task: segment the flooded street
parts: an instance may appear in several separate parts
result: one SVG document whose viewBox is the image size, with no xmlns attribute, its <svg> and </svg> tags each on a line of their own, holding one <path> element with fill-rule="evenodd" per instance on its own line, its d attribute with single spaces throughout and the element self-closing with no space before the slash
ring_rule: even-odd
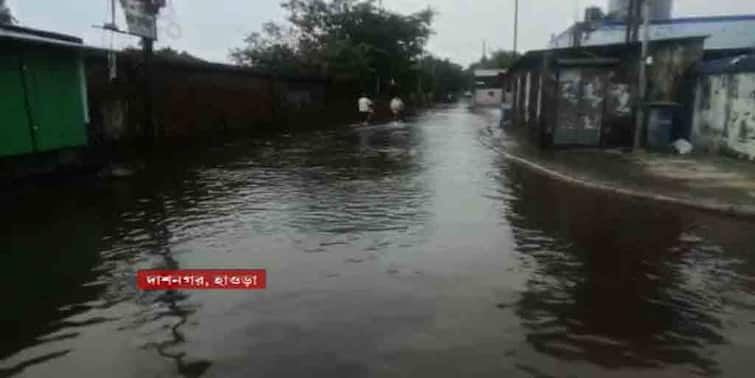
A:
<svg viewBox="0 0 755 378">
<path fill-rule="evenodd" d="M 3 194 L 0 257 L 4 295 L 0 327 L 0 376 L 45 377 L 622 377 L 752 376 L 755 333 L 755 225 L 728 218 L 630 200 L 561 184 L 508 163 L 490 146 L 499 142 L 495 116 L 456 106 L 436 109 L 406 124 L 288 135 L 171 154 L 155 166 L 131 178 L 111 182 L 92 179 Z M 268 290 L 256 292 L 139 292 L 134 283 L 139 269 L 216 269 L 268 269 Z"/>
</svg>

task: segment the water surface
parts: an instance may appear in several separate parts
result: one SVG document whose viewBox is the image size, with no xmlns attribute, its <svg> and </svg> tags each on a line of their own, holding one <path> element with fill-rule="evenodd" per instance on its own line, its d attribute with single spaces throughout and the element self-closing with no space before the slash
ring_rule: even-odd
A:
<svg viewBox="0 0 755 378">
<path fill-rule="evenodd" d="M 436 109 L 406 124 L 308 133 L 252 140 L 169 154 L 136 177 L 118 181 L 84 180 L 4 193 L 0 248 L 5 298 L 0 326 L 0 376 L 61 377 L 610 377 L 751 376 L 755 351 L 755 229 L 751 223 L 592 192 L 555 182 L 510 164 L 489 146 L 501 142 L 494 115 L 454 106 Z M 141 292 L 135 288 L 135 271 L 149 269 L 267 268 L 269 288 L 263 292 Z"/>
</svg>

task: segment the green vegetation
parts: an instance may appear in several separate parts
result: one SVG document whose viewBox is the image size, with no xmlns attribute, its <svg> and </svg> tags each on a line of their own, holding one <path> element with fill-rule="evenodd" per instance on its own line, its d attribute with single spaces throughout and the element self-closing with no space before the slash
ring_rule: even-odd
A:
<svg viewBox="0 0 755 378">
<path fill-rule="evenodd" d="M 172 61 L 187 62 L 201 63 L 206 61 L 189 53 L 185 51 L 179 51 L 169 47 L 164 47 L 154 51 L 154 55 L 159 58 Z M 140 55 L 144 52 L 141 47 L 127 47 L 122 50 L 124 53 L 128 53 L 136 55 Z"/>
<path fill-rule="evenodd" d="M 467 88 L 467 79 L 463 67 L 446 59 L 441 59 L 431 56 L 421 59 L 421 82 L 419 83 L 422 88 L 421 92 L 426 93 L 431 93 L 435 96 L 434 100 L 446 100 L 448 94 L 456 94 Z"/>
<path fill-rule="evenodd" d="M 266 23 L 261 31 L 250 34 L 245 40 L 246 46 L 231 51 L 231 58 L 236 64 L 256 67 L 264 70 L 281 74 L 318 74 L 344 78 L 358 81 L 362 89 L 374 95 L 382 95 L 392 92 L 406 93 L 426 92 L 430 90 L 459 91 L 463 82 L 463 68 L 448 61 L 426 56 L 424 50 L 432 31 L 431 26 L 435 13 L 430 9 L 407 15 L 400 14 L 382 9 L 372 0 L 285 0 L 282 6 L 288 14 L 286 25 Z"/>
</svg>

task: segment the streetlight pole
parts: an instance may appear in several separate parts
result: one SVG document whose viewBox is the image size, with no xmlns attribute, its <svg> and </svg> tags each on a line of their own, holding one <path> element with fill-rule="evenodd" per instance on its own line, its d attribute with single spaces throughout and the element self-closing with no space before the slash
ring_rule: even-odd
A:
<svg viewBox="0 0 755 378">
<path fill-rule="evenodd" d="M 152 147 L 156 139 L 162 139 L 164 136 L 164 128 L 156 129 L 153 115 L 155 94 L 154 89 L 154 69 L 153 65 L 154 53 L 154 44 L 157 37 L 157 29 L 156 20 L 160 10 L 166 4 L 166 0 L 144 0 L 146 9 L 155 19 L 155 24 L 151 26 L 154 28 L 154 38 L 142 36 L 142 45 L 144 60 L 144 110 L 145 116 L 144 121 L 148 147 Z"/>
<path fill-rule="evenodd" d="M 519 8 L 519 0 L 515 0 L 514 24 L 514 32 L 513 51 L 515 56 L 518 50 L 518 30 Z"/>
<path fill-rule="evenodd" d="M 625 43 L 628 44 L 632 41 L 631 39 L 632 35 L 632 31 L 634 23 L 635 3 L 636 0 L 629 0 L 628 7 L 625 19 L 626 28 L 625 33 Z"/>
</svg>

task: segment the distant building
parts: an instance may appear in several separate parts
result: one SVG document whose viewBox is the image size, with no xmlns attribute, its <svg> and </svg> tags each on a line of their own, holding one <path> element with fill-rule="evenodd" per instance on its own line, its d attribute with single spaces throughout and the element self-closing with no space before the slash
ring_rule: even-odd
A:
<svg viewBox="0 0 755 378">
<path fill-rule="evenodd" d="M 486 70 L 474 70 L 475 89 L 473 95 L 473 101 L 475 106 L 499 106 L 503 101 L 503 92 L 502 77 L 506 74 L 507 70 L 495 69 L 490 69 Z"/>
</svg>

